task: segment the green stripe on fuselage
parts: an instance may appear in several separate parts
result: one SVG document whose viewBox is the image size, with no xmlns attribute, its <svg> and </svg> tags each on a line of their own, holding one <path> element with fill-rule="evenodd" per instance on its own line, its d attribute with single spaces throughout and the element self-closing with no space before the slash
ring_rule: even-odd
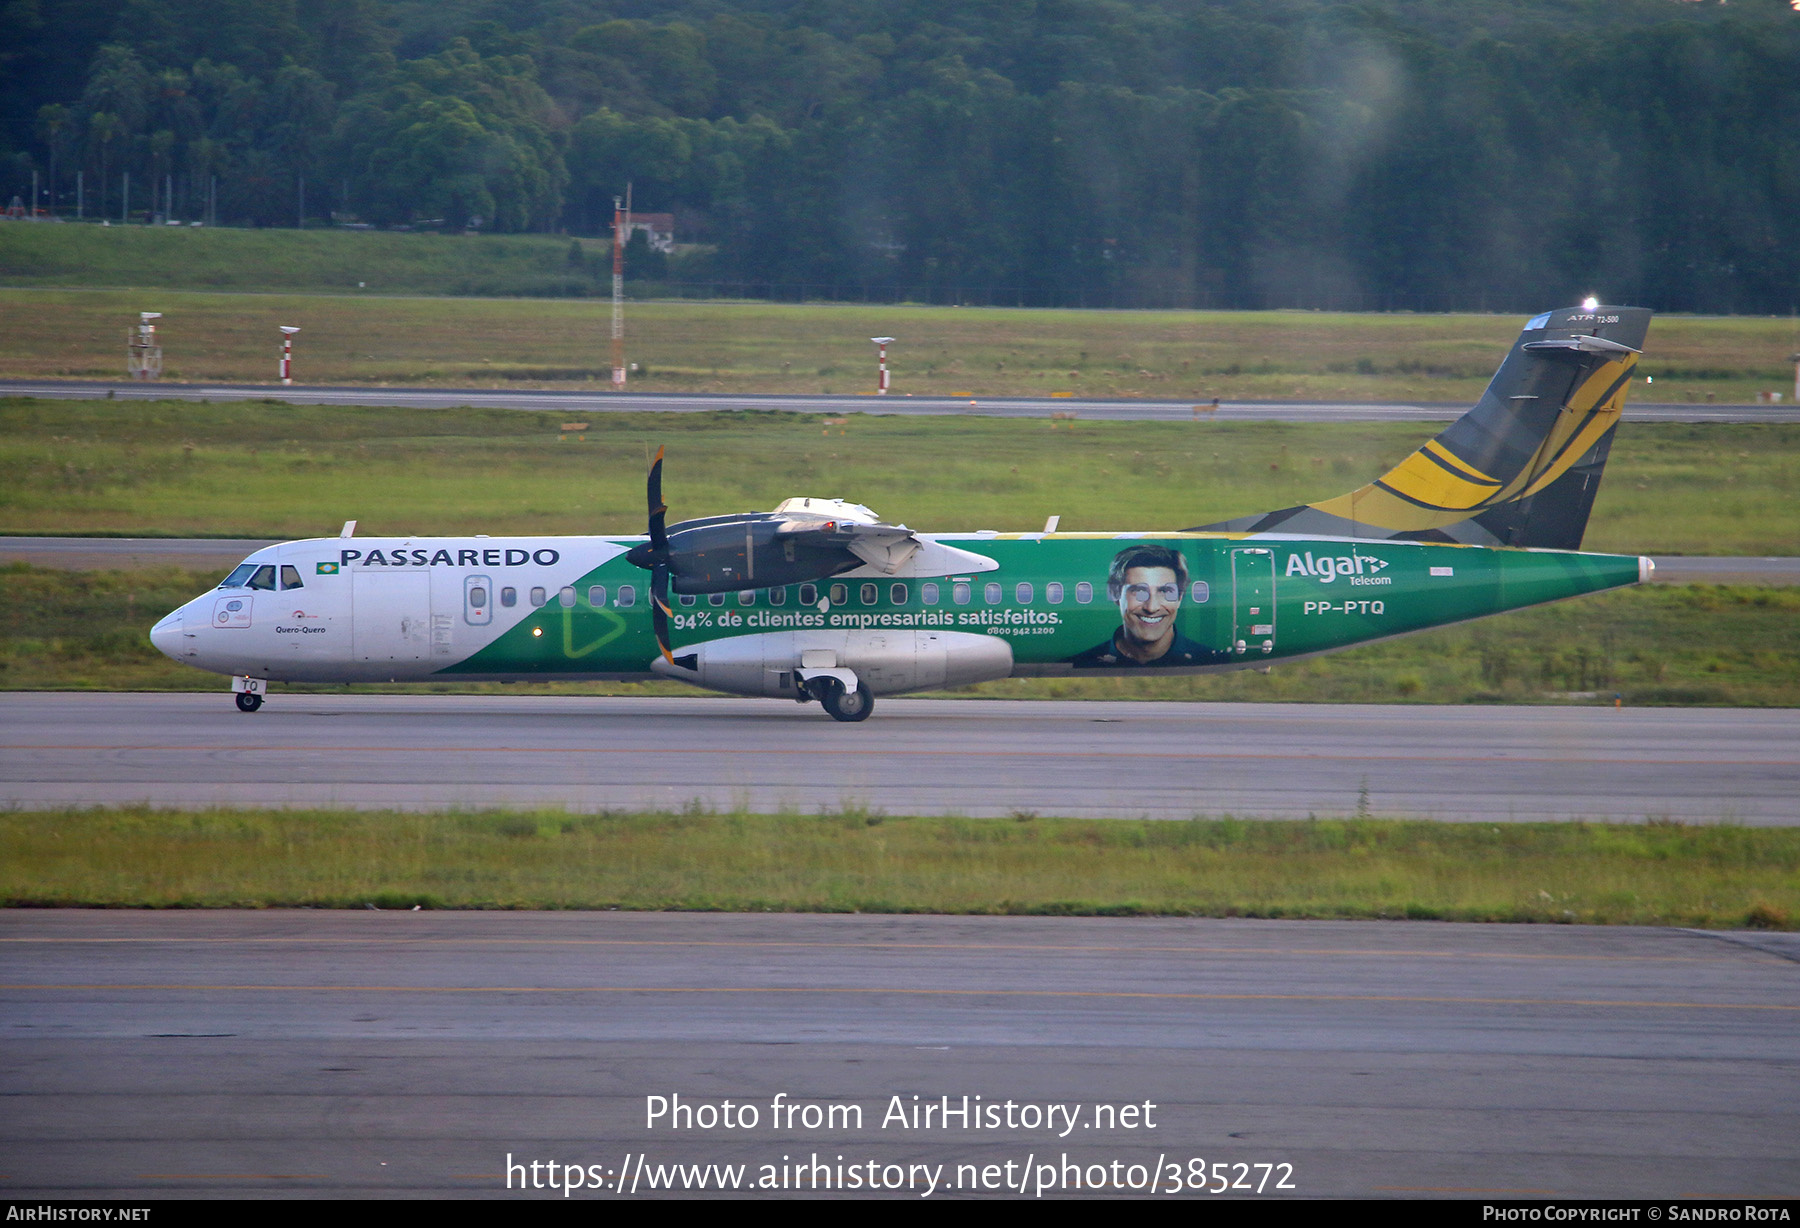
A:
<svg viewBox="0 0 1800 1228">
<path fill-rule="evenodd" d="M 1213 534 L 1145 534 L 1128 536 L 1030 535 L 951 539 L 955 545 L 996 559 L 998 571 L 926 579 L 840 578 L 816 583 L 821 597 L 841 583 L 848 599 L 825 610 L 798 604 L 798 585 L 788 586 L 780 606 L 759 589 L 747 605 L 730 592 L 719 606 L 701 596 L 693 606 L 673 605 L 671 641 L 676 656 L 688 645 L 720 638 L 798 629 L 844 630 L 933 629 L 1004 636 L 1023 672 L 1051 671 L 1108 642 L 1121 628 L 1120 604 L 1108 597 L 1108 575 L 1116 556 L 1135 545 L 1152 544 L 1177 550 L 1189 569 L 1176 614 L 1177 636 L 1231 656 L 1211 669 L 1254 666 L 1638 582 L 1636 557 L 1369 540 L 1252 538 Z M 647 594 L 649 575 L 618 557 L 581 577 L 572 609 L 555 602 L 525 611 L 493 643 L 440 673 L 517 676 L 644 675 L 657 655 Z M 1266 550 L 1273 567 L 1273 619 L 1235 599 L 1233 553 Z M 1252 642 L 1243 654 L 1235 653 L 1234 628 L 1270 626 L 1268 653 Z M 592 585 L 606 585 L 608 605 L 594 609 L 587 596 Z M 637 593 L 632 607 L 617 606 L 617 593 L 627 584 Z M 966 605 L 954 601 L 955 586 L 965 579 L 970 587 Z M 862 603 L 862 587 L 875 584 L 875 602 Z M 1082 583 L 1092 586 L 1088 602 L 1077 598 Z M 925 602 L 927 584 L 938 589 L 935 603 Z M 904 602 L 893 602 L 894 586 L 904 586 Z M 989 585 L 999 585 L 998 601 L 989 602 Z M 1052 601 L 1053 585 L 1061 585 L 1061 601 Z"/>
</svg>

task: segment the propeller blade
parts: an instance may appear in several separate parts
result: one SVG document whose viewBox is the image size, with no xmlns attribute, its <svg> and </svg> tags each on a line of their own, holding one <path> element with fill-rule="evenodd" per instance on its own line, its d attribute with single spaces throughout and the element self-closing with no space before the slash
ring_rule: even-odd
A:
<svg viewBox="0 0 1800 1228">
<path fill-rule="evenodd" d="M 661 485 L 664 450 L 660 446 L 649 472 L 647 484 L 648 520 L 648 532 L 653 550 L 662 556 L 666 556 L 667 545 L 666 524 L 667 506 L 663 503 Z"/>
<path fill-rule="evenodd" d="M 669 629 L 670 612 L 667 598 L 670 574 L 667 564 L 659 563 L 652 569 L 651 594 L 653 628 L 658 647 L 664 659 L 673 665 L 674 661 L 671 649 Z"/>
<path fill-rule="evenodd" d="M 627 553 L 627 561 L 638 567 L 649 569 L 666 565 L 668 561 L 668 537 L 666 531 L 667 506 L 663 504 L 661 494 L 661 474 L 665 451 L 660 447 L 650 467 L 647 479 L 647 542 L 633 546 Z"/>
</svg>

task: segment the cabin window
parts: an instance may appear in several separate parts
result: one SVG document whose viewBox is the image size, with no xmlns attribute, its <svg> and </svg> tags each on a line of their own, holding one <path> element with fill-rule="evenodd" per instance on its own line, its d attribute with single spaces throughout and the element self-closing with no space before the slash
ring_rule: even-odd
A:
<svg viewBox="0 0 1800 1228">
<path fill-rule="evenodd" d="M 1089 582 L 1083 581 L 1076 584 L 1076 601 L 1080 604 L 1090 604 L 1093 599 L 1093 585 Z"/>
<path fill-rule="evenodd" d="M 781 606 L 786 603 L 787 593 L 786 586 L 766 589 L 769 605 L 774 606 Z"/>
<path fill-rule="evenodd" d="M 903 583 L 895 583 L 890 586 L 889 597 L 891 603 L 897 605 L 904 605 L 908 602 L 909 596 L 907 586 Z"/>
<path fill-rule="evenodd" d="M 1205 581 L 1194 581 L 1191 586 L 1191 599 L 1196 604 L 1208 602 L 1210 595 L 1209 584 Z"/>
<path fill-rule="evenodd" d="M 969 581 L 955 581 L 952 587 L 952 598 L 954 603 L 958 605 L 968 605 L 971 599 L 972 587 Z"/>
<path fill-rule="evenodd" d="M 565 586 L 559 589 L 558 600 L 562 608 L 571 609 L 575 607 L 578 597 L 576 589 L 571 586 Z"/>
<path fill-rule="evenodd" d="M 725 594 L 721 592 L 719 593 L 713 593 L 708 596 L 709 605 L 716 607 L 723 606 L 725 602 Z"/>
<path fill-rule="evenodd" d="M 834 606 L 846 604 L 848 599 L 847 585 L 840 583 L 833 583 L 829 590 L 830 603 Z"/>
<path fill-rule="evenodd" d="M 1021 582 L 1016 585 L 1015 599 L 1018 604 L 1030 604 L 1034 599 L 1034 586 L 1028 582 Z"/>
<path fill-rule="evenodd" d="M 1060 582 L 1049 582 L 1046 586 L 1045 596 L 1049 604 L 1061 604 L 1064 598 L 1064 585 Z"/>
<path fill-rule="evenodd" d="M 588 604 L 594 608 L 605 608 L 607 601 L 607 588 L 601 584 L 588 587 Z"/>
<path fill-rule="evenodd" d="M 298 569 L 291 565 L 282 565 L 280 570 L 281 586 L 284 591 L 304 588 Z"/>
<path fill-rule="evenodd" d="M 626 584 L 619 587 L 617 598 L 617 605 L 624 608 L 634 607 L 636 600 L 636 595 L 635 585 Z"/>
<path fill-rule="evenodd" d="M 255 564 L 246 563 L 238 566 L 219 584 L 218 588 L 232 588 L 241 587 L 255 570 Z"/>
<path fill-rule="evenodd" d="M 507 609 L 515 606 L 517 602 L 517 593 L 515 588 L 511 586 L 504 586 L 500 592 L 500 604 Z"/>
<path fill-rule="evenodd" d="M 986 603 L 990 605 L 1000 604 L 1002 596 L 1002 585 L 997 582 L 988 582 L 984 587 L 984 598 Z"/>
<path fill-rule="evenodd" d="M 754 605 L 756 598 L 756 590 L 752 589 L 748 589 L 739 591 L 737 600 L 739 605 L 746 607 Z"/>
<path fill-rule="evenodd" d="M 818 599 L 818 591 L 815 585 L 808 583 L 799 586 L 798 595 L 799 603 L 805 605 L 815 605 Z"/>
<path fill-rule="evenodd" d="M 475 575 L 464 577 L 465 605 L 465 620 L 468 624 L 476 626 L 487 625 L 491 620 L 491 608 L 489 604 L 491 597 L 490 581 L 486 576 Z"/>
<path fill-rule="evenodd" d="M 940 595 L 939 586 L 933 582 L 922 583 L 921 591 L 922 601 L 925 606 L 934 606 L 939 603 Z"/>
<path fill-rule="evenodd" d="M 275 569 L 273 565 L 258 566 L 244 586 L 253 590 L 272 591 L 276 588 Z"/>
<path fill-rule="evenodd" d="M 878 584 L 872 583 L 865 583 L 860 586 L 860 599 L 862 604 L 868 606 L 874 605 L 878 602 L 879 596 Z"/>
<path fill-rule="evenodd" d="M 533 586 L 530 591 L 530 601 L 533 608 L 540 608 L 547 603 L 547 593 L 545 588 L 541 586 Z"/>
<path fill-rule="evenodd" d="M 696 605 L 697 601 L 697 596 L 690 594 L 684 594 L 677 596 L 678 604 L 683 607 L 692 607 Z"/>
</svg>

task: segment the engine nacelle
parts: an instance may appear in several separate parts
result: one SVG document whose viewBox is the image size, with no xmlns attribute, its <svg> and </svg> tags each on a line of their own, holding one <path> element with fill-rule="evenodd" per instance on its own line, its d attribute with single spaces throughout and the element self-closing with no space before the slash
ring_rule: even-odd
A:
<svg viewBox="0 0 1800 1228">
<path fill-rule="evenodd" d="M 855 674 L 858 685 L 877 695 L 959 686 L 1010 676 L 1013 665 L 1011 646 L 1003 637 L 941 630 L 819 630 L 773 632 L 733 637 L 684 646 L 675 651 L 675 666 L 659 658 L 651 666 L 659 674 L 716 690 L 743 695 L 794 698 L 799 694 L 799 674 L 806 671 L 847 670 Z"/>
<path fill-rule="evenodd" d="M 669 528 L 672 587 L 676 593 L 695 595 L 802 583 L 826 578 L 862 566 L 864 561 L 849 548 L 849 539 L 837 531 L 837 523 L 822 520 L 795 525 L 771 513 L 755 513 L 732 517 L 720 517 L 684 522 Z"/>
<path fill-rule="evenodd" d="M 671 589 L 681 595 L 703 595 L 807 583 L 851 572 L 890 576 L 930 576 L 997 569 L 994 559 L 916 535 L 904 525 L 883 524 L 869 508 L 836 500 L 797 498 L 784 501 L 773 513 L 752 512 L 686 520 L 666 528 L 666 547 L 660 549 L 647 540 L 630 548 L 626 560 L 639 568 L 666 567 Z"/>
</svg>

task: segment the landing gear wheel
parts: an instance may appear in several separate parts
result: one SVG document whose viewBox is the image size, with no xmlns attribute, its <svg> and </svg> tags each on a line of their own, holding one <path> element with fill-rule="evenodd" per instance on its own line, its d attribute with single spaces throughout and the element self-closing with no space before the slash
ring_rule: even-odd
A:
<svg viewBox="0 0 1800 1228">
<path fill-rule="evenodd" d="M 239 710 L 246 713 L 252 713 L 258 710 L 263 704 L 263 696 L 248 692 L 237 692 L 236 697 L 236 704 Z"/>
<path fill-rule="evenodd" d="M 821 704 L 832 718 L 841 722 L 859 722 L 867 719 L 872 712 L 874 705 L 874 698 L 864 686 L 849 692 L 835 679 L 829 679 L 830 684 L 821 696 Z"/>
</svg>

